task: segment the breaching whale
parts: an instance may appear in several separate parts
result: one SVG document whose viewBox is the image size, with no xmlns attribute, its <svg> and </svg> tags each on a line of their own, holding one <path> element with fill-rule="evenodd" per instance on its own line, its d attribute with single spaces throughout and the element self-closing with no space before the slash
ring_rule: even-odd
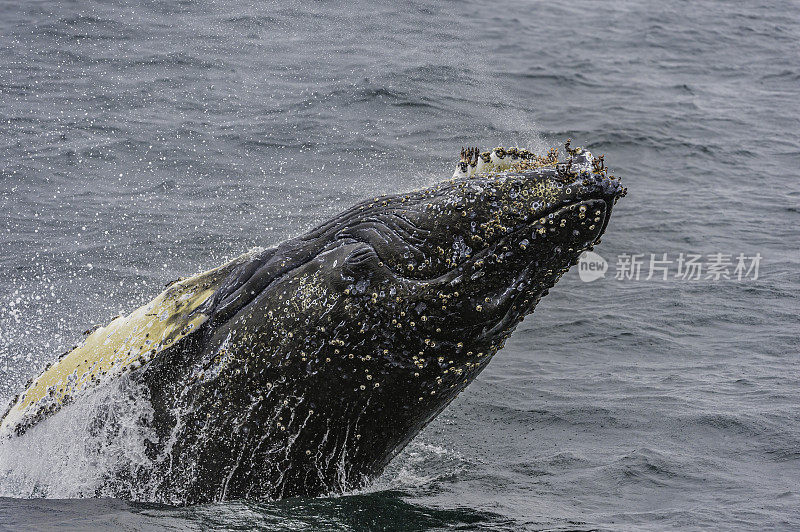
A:
<svg viewBox="0 0 800 532">
<path fill-rule="evenodd" d="M 99 386 L 122 379 L 138 384 L 152 408 L 152 438 L 147 441 L 148 467 L 105 473 L 113 495 L 182 504 L 241 498 L 272 499 L 294 496 L 313 496 L 360 487 L 380 473 L 390 460 L 480 373 L 516 327 L 583 252 L 597 244 L 608 223 L 613 205 L 627 190 L 607 171 L 602 158 L 567 143 L 564 158 L 555 150 L 540 156 L 521 149 L 463 150 L 453 178 L 421 190 L 365 200 L 305 234 L 268 249 L 249 252 L 215 269 L 173 283 L 150 303 L 91 332 L 81 343 L 47 368 L 14 399 L 0 421 L 0 433 L 6 438 L 24 438 L 32 426 L 90 395 Z"/>
</svg>

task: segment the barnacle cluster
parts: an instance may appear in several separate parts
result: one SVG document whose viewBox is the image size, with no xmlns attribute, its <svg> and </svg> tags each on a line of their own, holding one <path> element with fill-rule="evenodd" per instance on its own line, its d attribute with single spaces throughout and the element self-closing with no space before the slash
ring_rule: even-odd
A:
<svg viewBox="0 0 800 532">
<path fill-rule="evenodd" d="M 558 149 L 550 149 L 544 156 L 533 153 L 526 149 L 515 147 L 506 148 L 502 147 L 497 147 L 489 151 L 480 152 L 477 147 L 470 147 L 461 149 L 461 156 L 453 176 L 454 178 L 465 177 L 470 177 L 482 174 L 487 174 L 509 170 L 525 171 L 555 165 L 558 161 Z"/>
<path fill-rule="evenodd" d="M 564 147 L 567 157 L 565 161 L 560 161 L 558 148 L 552 148 L 544 155 L 535 154 L 524 148 L 512 147 L 508 148 L 498 147 L 482 152 L 476 147 L 462 148 L 459 161 L 453 174 L 453 178 L 460 178 L 494 174 L 507 171 L 516 172 L 523 172 L 548 167 L 555 168 L 561 177 L 568 178 L 575 176 L 584 169 L 572 168 L 574 158 L 583 155 L 591 162 L 591 169 L 593 174 L 607 174 L 603 155 L 594 157 L 580 147 L 572 148 L 571 139 L 567 139 Z"/>
</svg>

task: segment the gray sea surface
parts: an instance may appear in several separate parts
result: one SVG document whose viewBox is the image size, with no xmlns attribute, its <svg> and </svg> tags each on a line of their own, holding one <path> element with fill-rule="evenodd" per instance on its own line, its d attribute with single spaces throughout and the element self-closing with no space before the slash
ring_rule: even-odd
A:
<svg viewBox="0 0 800 532">
<path fill-rule="evenodd" d="M 584 283 L 574 267 L 521 325 L 484 372 L 365 490 L 333 497 L 267 502 L 238 501 L 181 508 L 105 499 L 71 499 L 74 485 L 45 454 L 32 452 L 25 466 L 51 483 L 35 493 L 0 470 L 0 529 L 229 530 L 426 530 L 430 529 L 529 530 L 799 529 L 800 513 L 800 8 L 793 1 L 559 2 L 358 2 L 218 0 L 0 1 L 0 397 L 4 404 L 37 372 L 80 339 L 82 331 L 147 302 L 173 279 L 217 265 L 255 246 L 268 246 L 295 236 L 364 197 L 420 187 L 451 176 L 462 146 L 519 145 L 542 151 L 568 138 L 600 155 L 629 188 L 596 251 L 609 263 L 605 277 Z M 698 254 L 699 278 L 686 274 L 684 260 Z M 639 277 L 624 265 L 639 253 Z"/>
</svg>

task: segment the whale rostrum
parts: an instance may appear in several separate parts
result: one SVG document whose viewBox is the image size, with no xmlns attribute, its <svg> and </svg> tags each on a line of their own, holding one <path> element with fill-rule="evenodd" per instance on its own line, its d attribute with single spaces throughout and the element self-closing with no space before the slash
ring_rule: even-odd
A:
<svg viewBox="0 0 800 532">
<path fill-rule="evenodd" d="M 0 434 L 7 438 L 26 438 L 31 428 L 92 395 L 93 390 L 124 380 L 141 388 L 154 413 L 148 420 L 154 435 L 147 443 L 147 467 L 108 472 L 106 495 L 184 504 L 239 498 L 269 499 L 326 494 L 364 486 L 481 372 L 516 327 L 583 252 L 599 242 L 617 200 L 627 192 L 618 178 L 608 174 L 604 159 L 567 143 L 563 157 L 555 149 L 541 156 L 519 148 L 463 149 L 453 178 L 414 192 L 381 196 L 361 202 L 310 231 L 268 249 L 255 249 L 213 270 L 173 282 L 149 304 L 88 332 L 83 341 L 33 379 L 11 404 L 0 422 Z"/>
</svg>

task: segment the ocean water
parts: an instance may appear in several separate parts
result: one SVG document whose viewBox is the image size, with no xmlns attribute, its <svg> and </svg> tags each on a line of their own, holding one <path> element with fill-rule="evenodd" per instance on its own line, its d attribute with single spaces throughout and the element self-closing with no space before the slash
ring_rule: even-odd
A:
<svg viewBox="0 0 800 532">
<path fill-rule="evenodd" d="M 599 2 L 580 0 L 563 3 L 253 1 L 249 0 L 153 0 L 62 2 L 0 2 L 0 398 L 4 402 L 91 326 L 150 300 L 171 279 L 212 267 L 255 246 L 268 246 L 300 233 L 368 195 L 413 189 L 450 176 L 462 146 L 518 145 L 542 151 L 567 139 L 601 154 L 629 188 L 596 251 L 609 264 L 605 277 L 584 283 L 575 267 L 546 297 L 482 374 L 365 490 L 334 497 L 267 502 L 242 501 L 178 508 L 142 502 L 73 498 L 92 465 L 69 462 L 70 450 L 81 445 L 66 430 L 43 435 L 40 448 L 12 449 L 0 443 L 0 529 L 160 529 L 533 530 L 796 529 L 800 527 L 800 20 L 795 2 Z M 682 274 L 691 255 L 702 268 L 699 278 Z M 642 261 L 639 275 L 625 268 L 632 254 Z M 9 471 L 9 467 L 36 477 L 38 488 Z M 747 270 L 736 270 L 740 254 Z"/>
</svg>

